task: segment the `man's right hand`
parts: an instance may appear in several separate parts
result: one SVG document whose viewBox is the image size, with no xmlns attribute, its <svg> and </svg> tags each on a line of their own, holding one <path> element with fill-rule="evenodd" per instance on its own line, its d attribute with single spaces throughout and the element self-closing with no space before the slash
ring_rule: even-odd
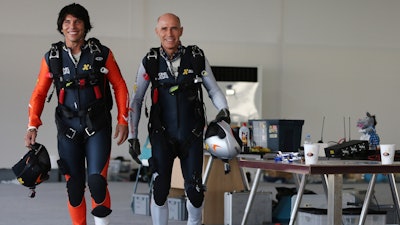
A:
<svg viewBox="0 0 400 225">
<path fill-rule="evenodd" d="M 35 128 L 32 128 L 28 129 L 25 135 L 25 139 L 24 137 L 25 142 L 25 146 L 28 148 L 30 148 L 31 145 L 35 144 L 37 135 L 37 129 Z"/>
<path fill-rule="evenodd" d="M 129 145 L 129 154 L 131 155 L 132 159 L 136 161 L 138 164 L 142 164 L 139 158 L 138 157 L 141 153 L 139 140 L 136 138 L 132 138 L 134 139 L 128 139 Z"/>
</svg>

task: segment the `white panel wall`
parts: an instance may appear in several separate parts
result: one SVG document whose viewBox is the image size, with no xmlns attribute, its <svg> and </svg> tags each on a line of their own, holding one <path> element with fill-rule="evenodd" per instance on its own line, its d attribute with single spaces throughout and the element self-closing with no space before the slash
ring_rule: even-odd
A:
<svg viewBox="0 0 400 225">
<path fill-rule="evenodd" d="M 400 148 L 397 130 L 400 121 L 397 117 L 399 106 L 397 99 L 400 95 L 399 83 L 400 65 L 400 30 L 398 28 L 400 1 L 382 1 L 364 0 L 348 1 L 343 0 L 333 1 L 303 0 L 305 1 L 286 1 L 283 9 L 284 19 L 283 27 L 284 37 L 282 53 L 281 96 L 281 106 L 280 117 L 288 117 L 305 118 L 303 133 L 311 133 L 315 141 L 319 140 L 323 116 L 326 116 L 324 141 L 337 141 L 344 136 L 344 116 L 346 123 L 346 135 L 354 139 L 360 138 L 356 125 L 357 119 L 365 116 L 365 112 L 369 111 L 377 116 L 377 131 L 383 143 L 396 143 Z M 350 132 L 348 126 L 350 116 Z"/>
</svg>

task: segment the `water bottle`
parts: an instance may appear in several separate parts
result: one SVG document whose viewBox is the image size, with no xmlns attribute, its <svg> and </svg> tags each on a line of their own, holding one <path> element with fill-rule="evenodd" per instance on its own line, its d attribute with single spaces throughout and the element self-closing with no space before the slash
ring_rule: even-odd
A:
<svg viewBox="0 0 400 225">
<path fill-rule="evenodd" d="M 240 128 L 239 131 L 239 137 L 242 142 L 242 152 L 246 152 L 245 153 L 249 152 L 250 148 L 250 132 L 249 128 L 248 128 L 246 123 L 244 122 Z"/>
<path fill-rule="evenodd" d="M 312 135 L 308 134 L 305 136 L 304 143 L 305 144 L 312 144 L 311 136 Z"/>
</svg>

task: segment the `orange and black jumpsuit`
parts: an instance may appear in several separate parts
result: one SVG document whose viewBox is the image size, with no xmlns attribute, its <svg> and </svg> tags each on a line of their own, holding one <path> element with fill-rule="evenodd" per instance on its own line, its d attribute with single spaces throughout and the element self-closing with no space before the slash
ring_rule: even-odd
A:
<svg viewBox="0 0 400 225">
<path fill-rule="evenodd" d="M 111 203 L 106 179 L 111 147 L 111 121 L 112 95 L 107 88 L 110 83 L 113 89 L 118 110 L 117 120 L 119 124 L 127 125 L 129 94 L 125 83 L 111 50 L 105 46 L 100 45 L 101 55 L 104 59 L 103 73 L 89 79 L 87 75 L 91 72 L 92 64 L 90 48 L 87 43 L 81 48 L 80 59 L 76 62 L 69 49 L 63 44 L 59 51 L 62 62 L 62 71 L 61 78 L 65 85 L 55 82 L 58 98 L 58 104 L 55 113 L 56 117 L 59 160 L 59 165 L 66 177 L 68 196 L 68 205 L 73 225 L 86 225 L 86 207 L 84 192 L 87 181 L 92 197 L 92 215 L 99 217 L 107 217 L 111 212 Z M 42 124 L 41 117 L 48 91 L 55 79 L 60 79 L 50 72 L 49 52 L 47 52 L 42 60 L 37 82 L 32 94 L 29 104 L 29 122 L 28 126 L 37 128 Z"/>
</svg>

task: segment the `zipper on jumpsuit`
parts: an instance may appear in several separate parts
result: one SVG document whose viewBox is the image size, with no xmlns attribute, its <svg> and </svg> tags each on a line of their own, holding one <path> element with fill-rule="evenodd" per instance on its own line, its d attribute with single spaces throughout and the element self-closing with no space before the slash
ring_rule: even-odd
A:
<svg viewBox="0 0 400 225">
<path fill-rule="evenodd" d="M 68 54 L 70 59 L 73 63 L 74 64 L 75 76 L 78 74 L 78 66 L 80 59 L 78 60 L 76 60 L 72 54 L 71 50 L 68 47 Z M 78 87 L 77 94 L 79 96 L 75 96 L 74 104 L 75 110 L 79 111 L 80 107 L 80 102 L 79 104 L 80 96 L 80 90 Z M 80 125 L 82 128 L 83 124 L 82 125 L 83 121 L 81 120 L 85 118 L 80 118 Z M 81 50 L 81 55 L 82 53 L 82 48 Z"/>
</svg>

